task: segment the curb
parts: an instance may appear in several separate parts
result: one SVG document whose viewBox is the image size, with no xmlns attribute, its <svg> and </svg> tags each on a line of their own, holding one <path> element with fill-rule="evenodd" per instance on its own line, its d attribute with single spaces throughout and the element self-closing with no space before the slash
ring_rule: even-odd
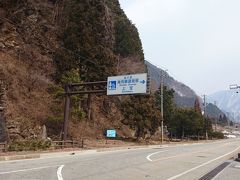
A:
<svg viewBox="0 0 240 180">
<path fill-rule="evenodd" d="M 18 160 L 27 159 L 31 159 L 40 158 L 40 154 L 28 154 L 26 155 L 20 155 L 6 156 L 0 156 L 0 161 L 5 161 Z"/>
<path fill-rule="evenodd" d="M 26 159 L 48 158 L 54 158 L 66 156 L 79 155 L 83 155 L 96 153 L 107 152 L 111 152 L 125 150 L 143 149 L 154 148 L 162 148 L 169 147 L 184 146 L 194 144 L 204 144 L 202 143 L 191 143 L 187 144 L 167 144 L 151 145 L 133 146 L 119 147 L 101 148 L 97 149 L 81 150 L 75 150 L 64 152 L 51 152 L 31 154 L 20 155 L 16 155 L 0 156 L 0 162 L 3 161 L 21 160 Z"/>
<path fill-rule="evenodd" d="M 84 154 L 86 155 L 87 154 L 92 154 L 97 152 L 97 150 L 76 150 L 74 151 L 63 152 L 51 153 L 44 153 L 40 154 L 40 158 L 52 158 L 59 157 L 68 156 Z"/>
</svg>

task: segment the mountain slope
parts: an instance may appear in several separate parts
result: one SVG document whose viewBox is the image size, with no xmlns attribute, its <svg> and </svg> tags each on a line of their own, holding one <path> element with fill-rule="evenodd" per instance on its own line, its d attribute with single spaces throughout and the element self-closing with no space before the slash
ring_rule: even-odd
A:
<svg viewBox="0 0 240 180">
<path fill-rule="evenodd" d="M 215 105 L 211 103 L 208 103 L 206 107 L 206 115 L 211 118 L 219 119 L 220 116 L 224 117 L 223 116 L 225 115 L 224 112 L 223 112 Z"/>
<path fill-rule="evenodd" d="M 226 114 L 230 119 L 234 119 L 235 121 L 239 121 L 240 113 L 240 95 L 233 90 L 228 90 L 224 91 L 220 91 L 215 93 L 208 96 L 207 97 L 207 101 L 212 103 L 216 103 L 219 108 L 226 113 Z"/>
<path fill-rule="evenodd" d="M 146 64 L 148 68 L 148 73 L 149 71 L 152 81 L 152 91 L 156 91 L 159 87 L 160 86 L 162 73 L 163 73 L 164 83 L 167 87 L 174 90 L 175 91 L 174 98 L 176 104 L 181 107 L 193 107 L 194 105 L 195 100 L 197 96 L 195 92 L 190 88 L 184 84 L 173 79 L 168 73 L 157 67 L 147 61 L 144 63 Z"/>
</svg>

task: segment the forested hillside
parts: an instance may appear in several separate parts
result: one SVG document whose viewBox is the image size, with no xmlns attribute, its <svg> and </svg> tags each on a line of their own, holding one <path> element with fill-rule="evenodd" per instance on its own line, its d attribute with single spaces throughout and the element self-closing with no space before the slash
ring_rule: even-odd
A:
<svg viewBox="0 0 240 180">
<path fill-rule="evenodd" d="M 106 80 L 106 76 L 120 74 L 146 72 L 142 47 L 137 30 L 134 25 L 130 22 L 120 7 L 119 2 L 115 0 L 110 1 L 100 0 L 79 1 L 73 0 L 59 0 L 55 1 L 45 0 L 6 0 L 0 2 L 0 77 L 4 90 L 5 101 L 0 105 L 4 107 L 1 121 L 2 127 L 1 136 L 10 139 L 40 138 L 42 133 L 42 127 L 47 126 L 48 135 L 54 138 L 60 138 L 62 129 L 63 119 L 63 88 L 66 83 L 97 81 Z M 129 137 L 133 134 L 127 123 L 125 126 L 122 122 L 124 118 L 121 111 L 121 102 L 120 98 L 109 98 L 103 95 L 93 95 L 89 97 L 86 95 L 72 97 L 71 112 L 71 116 L 69 136 L 77 138 L 84 136 L 94 137 L 103 135 L 103 131 L 107 128 L 118 128 L 120 133 L 126 133 Z M 89 101 L 92 105 L 90 119 L 86 117 Z M 130 65 L 135 67 L 131 69 Z"/>
<path fill-rule="evenodd" d="M 175 91 L 174 94 L 174 102 L 180 107 L 186 107 L 190 108 L 194 106 L 194 103 L 197 96 L 196 94 L 191 88 L 180 82 L 179 82 L 170 76 L 168 73 L 152 64 L 147 61 L 146 60 L 146 64 L 154 86 L 152 86 L 152 90 L 155 91 L 157 90 L 160 85 L 161 79 L 163 75 L 163 81 L 164 85 L 168 87 L 169 89 L 173 89 Z"/>
<path fill-rule="evenodd" d="M 0 2 L 0 58 L 1 102 L 0 131 L 1 141 L 6 140 L 11 141 L 25 139 L 42 139 L 46 127 L 47 135 L 53 139 L 61 139 L 63 127 L 64 90 L 65 84 L 98 81 L 106 81 L 107 77 L 118 74 L 141 73 L 148 71 L 145 64 L 142 46 L 137 29 L 126 16 L 117 0 L 90 0 L 86 1 L 72 0 L 5 0 Z M 159 139 L 159 129 L 161 120 L 160 105 L 159 82 L 155 82 L 156 92 L 148 95 L 109 97 L 104 94 L 76 95 L 71 97 L 71 108 L 68 138 L 78 140 L 83 138 L 94 139 L 103 139 L 106 128 L 116 129 L 119 137 L 138 138 L 154 138 Z M 198 135 L 204 132 L 203 116 L 193 109 L 178 109 L 173 102 L 174 91 L 164 87 L 164 93 L 169 94 L 164 96 L 164 121 L 172 134 L 176 137 L 183 137 L 187 135 Z M 211 130 L 210 126 L 206 128 Z"/>
</svg>

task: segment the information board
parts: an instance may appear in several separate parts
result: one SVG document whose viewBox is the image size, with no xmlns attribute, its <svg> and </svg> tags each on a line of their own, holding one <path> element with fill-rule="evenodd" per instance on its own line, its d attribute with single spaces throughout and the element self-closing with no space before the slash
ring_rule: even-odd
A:
<svg viewBox="0 0 240 180">
<path fill-rule="evenodd" d="M 147 92 L 147 73 L 142 73 L 144 74 L 135 74 L 116 76 L 108 77 L 107 86 L 107 95 L 115 95 L 134 94 L 146 94 Z"/>
<path fill-rule="evenodd" d="M 106 135 L 107 137 L 111 138 L 115 138 L 116 136 L 116 130 L 107 130 Z"/>
</svg>

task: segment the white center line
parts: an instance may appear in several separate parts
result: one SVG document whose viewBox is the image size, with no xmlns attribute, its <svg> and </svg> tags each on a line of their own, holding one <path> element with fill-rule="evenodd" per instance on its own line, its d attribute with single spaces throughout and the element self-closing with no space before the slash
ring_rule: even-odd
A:
<svg viewBox="0 0 240 180">
<path fill-rule="evenodd" d="M 146 157 L 146 159 L 152 162 L 153 161 L 150 157 L 154 155 L 160 153 L 168 151 L 166 150 L 162 151 L 160 151 L 150 154 Z"/>
<path fill-rule="evenodd" d="M 16 173 L 21 172 L 30 171 L 44 169 L 55 167 L 57 166 L 44 166 L 42 167 L 32 168 L 28 169 L 16 170 L 14 171 L 0 172 L 0 175 L 8 174 L 12 173 Z"/>
<path fill-rule="evenodd" d="M 65 165 L 62 165 L 58 168 L 57 173 L 58 180 L 63 180 L 62 174 L 62 170 L 64 166 Z"/>
<path fill-rule="evenodd" d="M 216 158 L 206 162 L 200 165 L 186 171 L 174 176 L 167 179 L 168 180 L 173 180 L 178 178 L 186 174 L 199 168 L 209 164 L 215 161 L 231 154 L 238 150 L 240 147 L 237 148 L 230 152 Z"/>
</svg>

